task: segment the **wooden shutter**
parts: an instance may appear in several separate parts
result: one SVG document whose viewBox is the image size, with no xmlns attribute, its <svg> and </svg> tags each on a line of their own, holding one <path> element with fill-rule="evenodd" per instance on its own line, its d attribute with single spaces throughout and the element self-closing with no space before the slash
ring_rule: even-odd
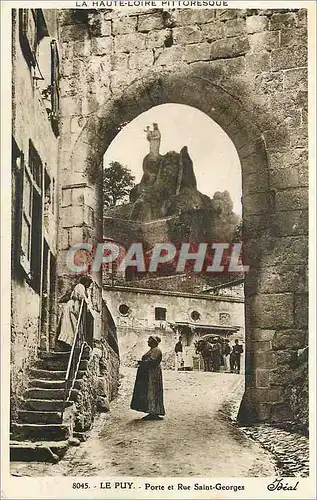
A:
<svg viewBox="0 0 317 500">
<path fill-rule="evenodd" d="M 28 278 L 31 278 L 31 242 L 32 220 L 32 214 L 33 192 L 31 177 L 29 172 L 25 164 L 23 153 L 21 153 L 20 187 L 20 202 L 19 225 L 19 260 L 20 264 Z"/>
<path fill-rule="evenodd" d="M 51 113 L 52 127 L 55 134 L 57 137 L 59 134 L 58 120 L 59 118 L 59 58 L 56 40 L 52 40 L 51 45 Z"/>
<path fill-rule="evenodd" d="M 24 56 L 29 66 L 35 67 L 36 64 L 35 53 L 37 38 L 36 15 L 33 9 L 19 9 L 19 35 L 21 48 Z"/>
</svg>

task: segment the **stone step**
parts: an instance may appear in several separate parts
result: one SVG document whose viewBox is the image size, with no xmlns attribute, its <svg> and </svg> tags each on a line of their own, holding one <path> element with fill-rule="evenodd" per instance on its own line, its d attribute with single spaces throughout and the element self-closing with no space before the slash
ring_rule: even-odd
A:
<svg viewBox="0 0 317 500">
<path fill-rule="evenodd" d="M 28 410 L 35 411 L 62 411 L 63 405 L 63 400 L 48 400 L 32 399 L 28 399 L 23 402 L 23 407 Z M 68 402 L 65 406 L 69 406 L 73 403 L 72 402 Z"/>
<path fill-rule="evenodd" d="M 49 440 L 60 441 L 67 440 L 70 436 L 70 431 L 69 426 L 61 424 L 22 424 L 14 423 L 11 427 L 12 435 L 13 439 L 17 441 L 51 441 Z"/>
<path fill-rule="evenodd" d="M 57 380 L 65 380 L 66 374 L 66 370 L 64 371 L 51 370 L 31 369 L 30 374 L 32 378 L 42 379 Z M 85 372 L 83 370 L 79 370 L 77 374 L 77 379 L 81 379 L 83 376 Z"/>
<path fill-rule="evenodd" d="M 48 371 L 46 370 L 53 371 L 65 371 L 66 373 L 68 363 L 68 359 L 59 359 L 55 360 L 50 357 L 46 359 L 38 360 L 36 363 L 36 368 L 38 369 Z M 79 367 L 79 370 L 86 370 L 88 366 L 88 360 L 81 360 Z"/>
<path fill-rule="evenodd" d="M 20 423 L 33 423 L 54 424 L 61 424 L 61 412 L 44 411 L 24 410 L 20 410 L 18 413 L 18 418 Z"/>
<path fill-rule="evenodd" d="M 58 388 L 54 389 L 50 388 L 31 388 L 25 391 L 25 398 L 28 399 L 52 400 L 63 400 L 64 398 L 65 392 L 64 388 Z M 78 396 L 79 392 L 76 388 L 71 391 L 71 400 L 75 400 Z"/>
<path fill-rule="evenodd" d="M 65 441 L 38 441 L 34 442 L 28 441 L 21 442 L 17 441 L 10 441 L 10 461 L 23 461 L 29 462 L 33 461 L 44 462 L 50 462 L 57 463 L 64 455 L 69 447 L 69 443 L 66 439 Z"/>
<path fill-rule="evenodd" d="M 48 400 L 34 399 L 27 399 L 29 400 L 24 400 L 23 404 L 23 408 L 27 410 L 36 411 L 62 411 L 63 405 L 63 400 L 59 399 Z M 71 406 L 72 402 L 73 401 L 68 401 L 65 406 Z"/>
<path fill-rule="evenodd" d="M 65 380 L 59 380 L 39 379 L 31 379 L 30 381 L 30 385 L 31 387 L 41 389 L 39 388 L 50 389 L 63 389 L 64 391 L 65 385 Z M 82 381 L 80 380 L 75 380 L 74 384 L 74 388 L 79 389 L 80 389 L 82 385 Z"/>
</svg>

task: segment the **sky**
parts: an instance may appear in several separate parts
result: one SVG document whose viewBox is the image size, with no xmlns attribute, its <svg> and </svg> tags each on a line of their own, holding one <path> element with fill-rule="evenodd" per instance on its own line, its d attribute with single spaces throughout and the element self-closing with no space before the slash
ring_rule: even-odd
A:
<svg viewBox="0 0 317 500">
<path fill-rule="evenodd" d="M 149 145 L 144 131 L 147 125 L 152 126 L 153 121 L 157 123 L 161 132 L 161 144 L 160 153 L 164 154 L 170 151 L 180 152 L 182 146 L 187 146 L 189 154 L 193 162 L 194 171 L 196 176 L 198 190 L 212 198 L 216 191 L 229 191 L 234 204 L 234 212 L 241 215 L 242 211 L 241 202 L 241 168 L 237 152 L 231 140 L 221 127 L 204 113 L 195 108 L 179 104 L 165 104 L 151 108 L 140 115 L 124 127 L 111 143 L 105 154 L 104 164 L 108 165 L 111 161 L 117 161 L 130 169 L 136 178 L 136 182 L 140 182 L 142 175 L 142 160 L 149 151 Z"/>
</svg>

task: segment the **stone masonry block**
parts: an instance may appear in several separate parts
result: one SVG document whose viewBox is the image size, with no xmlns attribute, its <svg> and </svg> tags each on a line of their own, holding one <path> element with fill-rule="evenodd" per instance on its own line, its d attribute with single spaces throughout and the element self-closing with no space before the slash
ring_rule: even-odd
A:
<svg viewBox="0 0 317 500">
<path fill-rule="evenodd" d="M 253 341 L 260 342 L 271 342 L 273 339 L 275 334 L 275 330 L 263 330 L 258 328 L 254 328 L 251 333 L 252 339 Z"/>
<path fill-rule="evenodd" d="M 307 286 L 307 279 L 305 266 L 298 265 L 296 266 L 292 266 L 266 267 L 259 270 L 259 285 L 258 289 L 260 293 L 279 293 L 300 291 L 304 292 Z"/>
<path fill-rule="evenodd" d="M 261 172 L 243 175 L 242 179 L 243 193 L 246 194 L 253 194 L 267 191 L 269 187 L 269 179 L 267 171 L 259 171 Z"/>
<path fill-rule="evenodd" d="M 293 369 L 288 366 L 280 366 L 276 368 L 270 370 L 269 380 L 270 386 L 282 385 L 285 386 L 292 385 L 293 383 Z"/>
<path fill-rule="evenodd" d="M 276 206 L 276 210 L 279 211 L 302 210 L 308 209 L 309 202 L 308 199 L 308 188 L 299 188 L 297 189 L 289 189 L 281 191 L 277 191 L 275 199 Z"/>
<path fill-rule="evenodd" d="M 177 9 L 175 16 L 175 26 L 183 26 L 197 24 L 204 24 L 213 21 L 215 17 L 215 13 L 214 9 Z"/>
<path fill-rule="evenodd" d="M 279 48 L 279 32 L 276 31 L 272 32 L 266 31 L 264 32 L 256 33 L 248 36 L 250 47 L 252 51 L 261 51 L 266 50 L 271 51 L 271 50 Z"/>
<path fill-rule="evenodd" d="M 241 18 L 237 18 L 235 19 L 229 20 L 225 23 L 224 24 L 224 32 L 226 37 L 232 37 L 239 36 L 243 35 L 246 31 L 246 23 L 245 19 Z"/>
<path fill-rule="evenodd" d="M 210 48 L 210 59 L 219 59 L 224 58 L 235 57 L 246 54 L 250 48 L 249 46 L 248 37 L 235 37 L 229 39 L 223 40 L 219 40 L 211 43 Z"/>
<path fill-rule="evenodd" d="M 303 348 L 308 345 L 308 332 L 304 330 L 286 330 L 281 331 L 277 330 L 272 341 L 272 346 L 274 350 L 283 350 L 287 349 L 296 350 Z"/>
<path fill-rule="evenodd" d="M 267 239 L 265 248 L 262 257 L 261 265 L 269 267 L 274 266 L 289 266 L 304 265 L 307 263 L 308 253 L 308 238 L 304 235 L 296 237 L 292 236 L 278 237 Z"/>
<path fill-rule="evenodd" d="M 132 69 L 136 69 L 140 70 L 145 67 L 152 66 L 154 62 L 154 57 L 153 50 L 148 49 L 148 50 L 138 52 L 134 53 L 131 53 L 129 59 L 129 68 Z"/>
<path fill-rule="evenodd" d="M 271 16 L 270 24 L 269 28 L 272 30 L 279 30 L 285 28 L 291 28 L 296 27 L 297 23 L 296 21 L 296 17 L 295 13 L 291 12 L 286 12 L 288 13 L 276 13 Z"/>
<path fill-rule="evenodd" d="M 296 294 L 295 297 L 295 320 L 296 328 L 303 329 L 307 329 L 308 327 L 308 293 L 304 294 Z"/>
<path fill-rule="evenodd" d="M 164 21 L 162 12 L 161 11 L 155 14 L 147 14 L 141 15 L 138 17 L 138 21 L 137 28 L 139 32 L 148 32 L 156 29 L 160 29 L 164 28 Z"/>
<path fill-rule="evenodd" d="M 303 46 L 307 46 L 308 41 L 307 40 L 307 28 L 303 29 L 295 28 L 297 29 L 285 29 L 281 30 L 280 39 L 280 47 L 285 48 L 283 47 L 288 47 L 288 48 L 302 45 Z"/>
<path fill-rule="evenodd" d="M 262 388 L 269 387 L 269 374 L 270 374 L 269 370 L 261 369 L 256 369 L 256 373 L 255 378 L 256 387 L 260 387 Z"/>
<path fill-rule="evenodd" d="M 114 39 L 115 51 L 120 52 L 131 52 L 139 50 L 144 50 L 146 42 L 146 35 L 141 33 L 131 33 L 126 35 L 117 35 Z"/>
<path fill-rule="evenodd" d="M 270 55 L 268 52 L 264 51 L 262 52 L 252 53 L 246 54 L 246 64 L 247 70 L 258 74 L 261 73 L 266 72 L 270 70 Z"/>
<path fill-rule="evenodd" d="M 69 237 L 69 231 L 64 229 L 61 232 L 61 237 L 60 242 L 62 251 L 63 250 L 68 250 L 70 246 Z"/>
<path fill-rule="evenodd" d="M 291 90 L 295 89 L 300 90 L 304 90 L 304 91 L 308 90 L 308 70 L 305 68 L 299 68 L 301 69 L 296 69 L 288 70 L 284 72 L 284 89 L 287 90 Z"/>
<path fill-rule="evenodd" d="M 300 185 L 299 177 L 299 173 L 297 168 L 292 167 L 290 168 L 286 168 L 279 170 L 270 170 L 270 184 L 272 188 L 277 189 L 281 189 L 294 188 Z"/>
<path fill-rule="evenodd" d="M 218 40 L 224 37 L 224 23 L 218 22 L 211 22 L 213 23 L 204 24 L 200 26 L 201 32 L 204 40 L 208 42 L 212 42 L 216 40 Z"/>
<path fill-rule="evenodd" d="M 148 33 L 146 39 L 146 46 L 149 50 L 150 49 L 161 47 L 164 47 L 164 42 L 169 32 L 169 30 L 161 30 L 157 31 L 153 31 Z"/>
<path fill-rule="evenodd" d="M 128 68 L 128 66 L 129 54 L 123 53 L 114 53 L 112 57 L 112 70 L 114 71 L 127 70 Z"/>
<path fill-rule="evenodd" d="M 307 151 L 303 149 L 294 149 L 283 152 L 270 153 L 270 169 L 273 170 L 281 171 L 286 168 L 287 169 L 296 168 L 307 169 L 308 165 L 308 160 Z"/>
<path fill-rule="evenodd" d="M 70 189 L 63 189 L 62 192 L 62 207 L 66 207 L 72 205 L 72 190 Z"/>
<path fill-rule="evenodd" d="M 179 28 L 174 28 L 173 31 L 173 38 L 176 44 L 180 44 L 184 43 L 185 44 L 198 43 L 202 41 L 203 39 L 203 32 L 196 26 L 189 26 L 185 27 Z"/>
<path fill-rule="evenodd" d="M 209 60 L 210 58 L 210 44 L 206 43 L 201 43 L 197 44 L 193 44 L 185 46 L 184 58 L 186 62 L 190 63 L 192 62 L 205 60 Z"/>
<path fill-rule="evenodd" d="M 91 221 L 91 217 L 89 211 L 89 207 L 83 206 L 70 206 L 72 207 L 62 208 L 61 211 L 61 216 L 62 224 L 63 228 L 70 228 L 76 226 L 80 226 L 84 224 L 90 225 Z"/>
<path fill-rule="evenodd" d="M 243 15 L 243 11 L 240 9 L 218 9 L 215 11 L 216 17 L 216 18 L 221 20 L 222 21 L 226 21 L 234 19 L 240 16 L 241 15 Z"/>
<path fill-rule="evenodd" d="M 268 193 L 262 192 L 264 193 L 247 194 L 243 194 L 243 202 L 244 212 L 245 216 L 252 215 L 257 215 L 267 213 L 269 209 L 270 204 L 269 197 Z"/>
<path fill-rule="evenodd" d="M 284 398 L 283 397 L 283 392 L 281 388 L 276 387 L 274 388 L 256 388 L 250 389 L 252 394 L 252 399 L 254 402 L 261 403 L 265 403 L 282 402 Z"/>
<path fill-rule="evenodd" d="M 127 34 L 136 31 L 137 23 L 137 16 L 119 16 L 117 17 L 113 17 L 112 24 L 112 34 L 114 35 L 118 35 Z"/>
<path fill-rule="evenodd" d="M 111 54 L 112 50 L 112 41 L 111 37 L 102 37 L 104 38 L 99 38 L 93 39 L 93 50 L 96 55 L 107 55 Z"/>
<path fill-rule="evenodd" d="M 252 343 L 252 347 L 251 347 L 254 352 L 266 352 L 271 350 L 272 348 L 271 342 L 269 341 L 253 341 Z"/>
<path fill-rule="evenodd" d="M 307 65 L 307 47 L 303 46 L 293 47 L 295 49 L 291 51 L 287 48 L 281 48 L 272 50 L 271 63 L 271 67 L 273 71 L 284 69 L 288 69 L 298 67 L 302 67 Z"/>
<path fill-rule="evenodd" d="M 273 223 L 272 228 L 276 236 L 289 236 L 308 235 L 308 210 L 300 210 L 298 211 L 290 211 L 280 212 L 275 214 Z"/>
<path fill-rule="evenodd" d="M 163 49 L 156 49 L 155 52 L 155 64 L 163 66 L 167 66 L 172 65 L 180 61 L 182 58 L 184 50 L 183 47 L 175 45 L 169 48 Z"/>
<path fill-rule="evenodd" d="M 252 308 L 252 316 L 251 320 L 254 326 L 260 327 L 264 329 L 286 328 L 292 328 L 294 325 L 294 319 L 293 312 L 294 308 L 293 293 L 284 293 L 282 294 L 271 294 L 267 295 L 259 294 L 254 298 L 254 304 Z"/>
<path fill-rule="evenodd" d="M 255 76 L 256 87 L 260 93 L 267 94 L 271 94 L 274 92 L 279 92 L 283 91 L 284 77 L 283 72 L 263 72 Z"/>
<path fill-rule="evenodd" d="M 267 29 L 268 23 L 268 18 L 265 16 L 254 15 L 246 18 L 246 27 L 247 33 L 251 34 L 263 31 Z"/>
<path fill-rule="evenodd" d="M 209 64 L 211 68 L 219 68 L 220 71 L 225 72 L 227 75 L 232 76 L 237 76 L 235 75 L 244 73 L 246 68 L 245 59 L 243 56 L 231 59 L 215 60 L 210 62 Z"/>
</svg>

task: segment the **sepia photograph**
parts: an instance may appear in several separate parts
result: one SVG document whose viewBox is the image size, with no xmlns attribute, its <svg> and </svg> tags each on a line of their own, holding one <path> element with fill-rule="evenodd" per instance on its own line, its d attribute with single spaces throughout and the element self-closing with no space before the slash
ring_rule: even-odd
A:
<svg viewBox="0 0 317 500">
<path fill-rule="evenodd" d="M 315 446 L 315 203 L 315 146 L 307 141 L 315 122 L 314 83 L 315 2 L 92 2 L 3 2 L 2 13 L 6 79 L 2 86 L 2 144 L 7 151 L 1 167 L 2 229 L 2 379 L 2 449 L 6 450 L 8 476 L 0 498 L 191 498 L 313 498 Z M 249 479 L 262 480 L 260 488 L 247 491 Z"/>
</svg>

